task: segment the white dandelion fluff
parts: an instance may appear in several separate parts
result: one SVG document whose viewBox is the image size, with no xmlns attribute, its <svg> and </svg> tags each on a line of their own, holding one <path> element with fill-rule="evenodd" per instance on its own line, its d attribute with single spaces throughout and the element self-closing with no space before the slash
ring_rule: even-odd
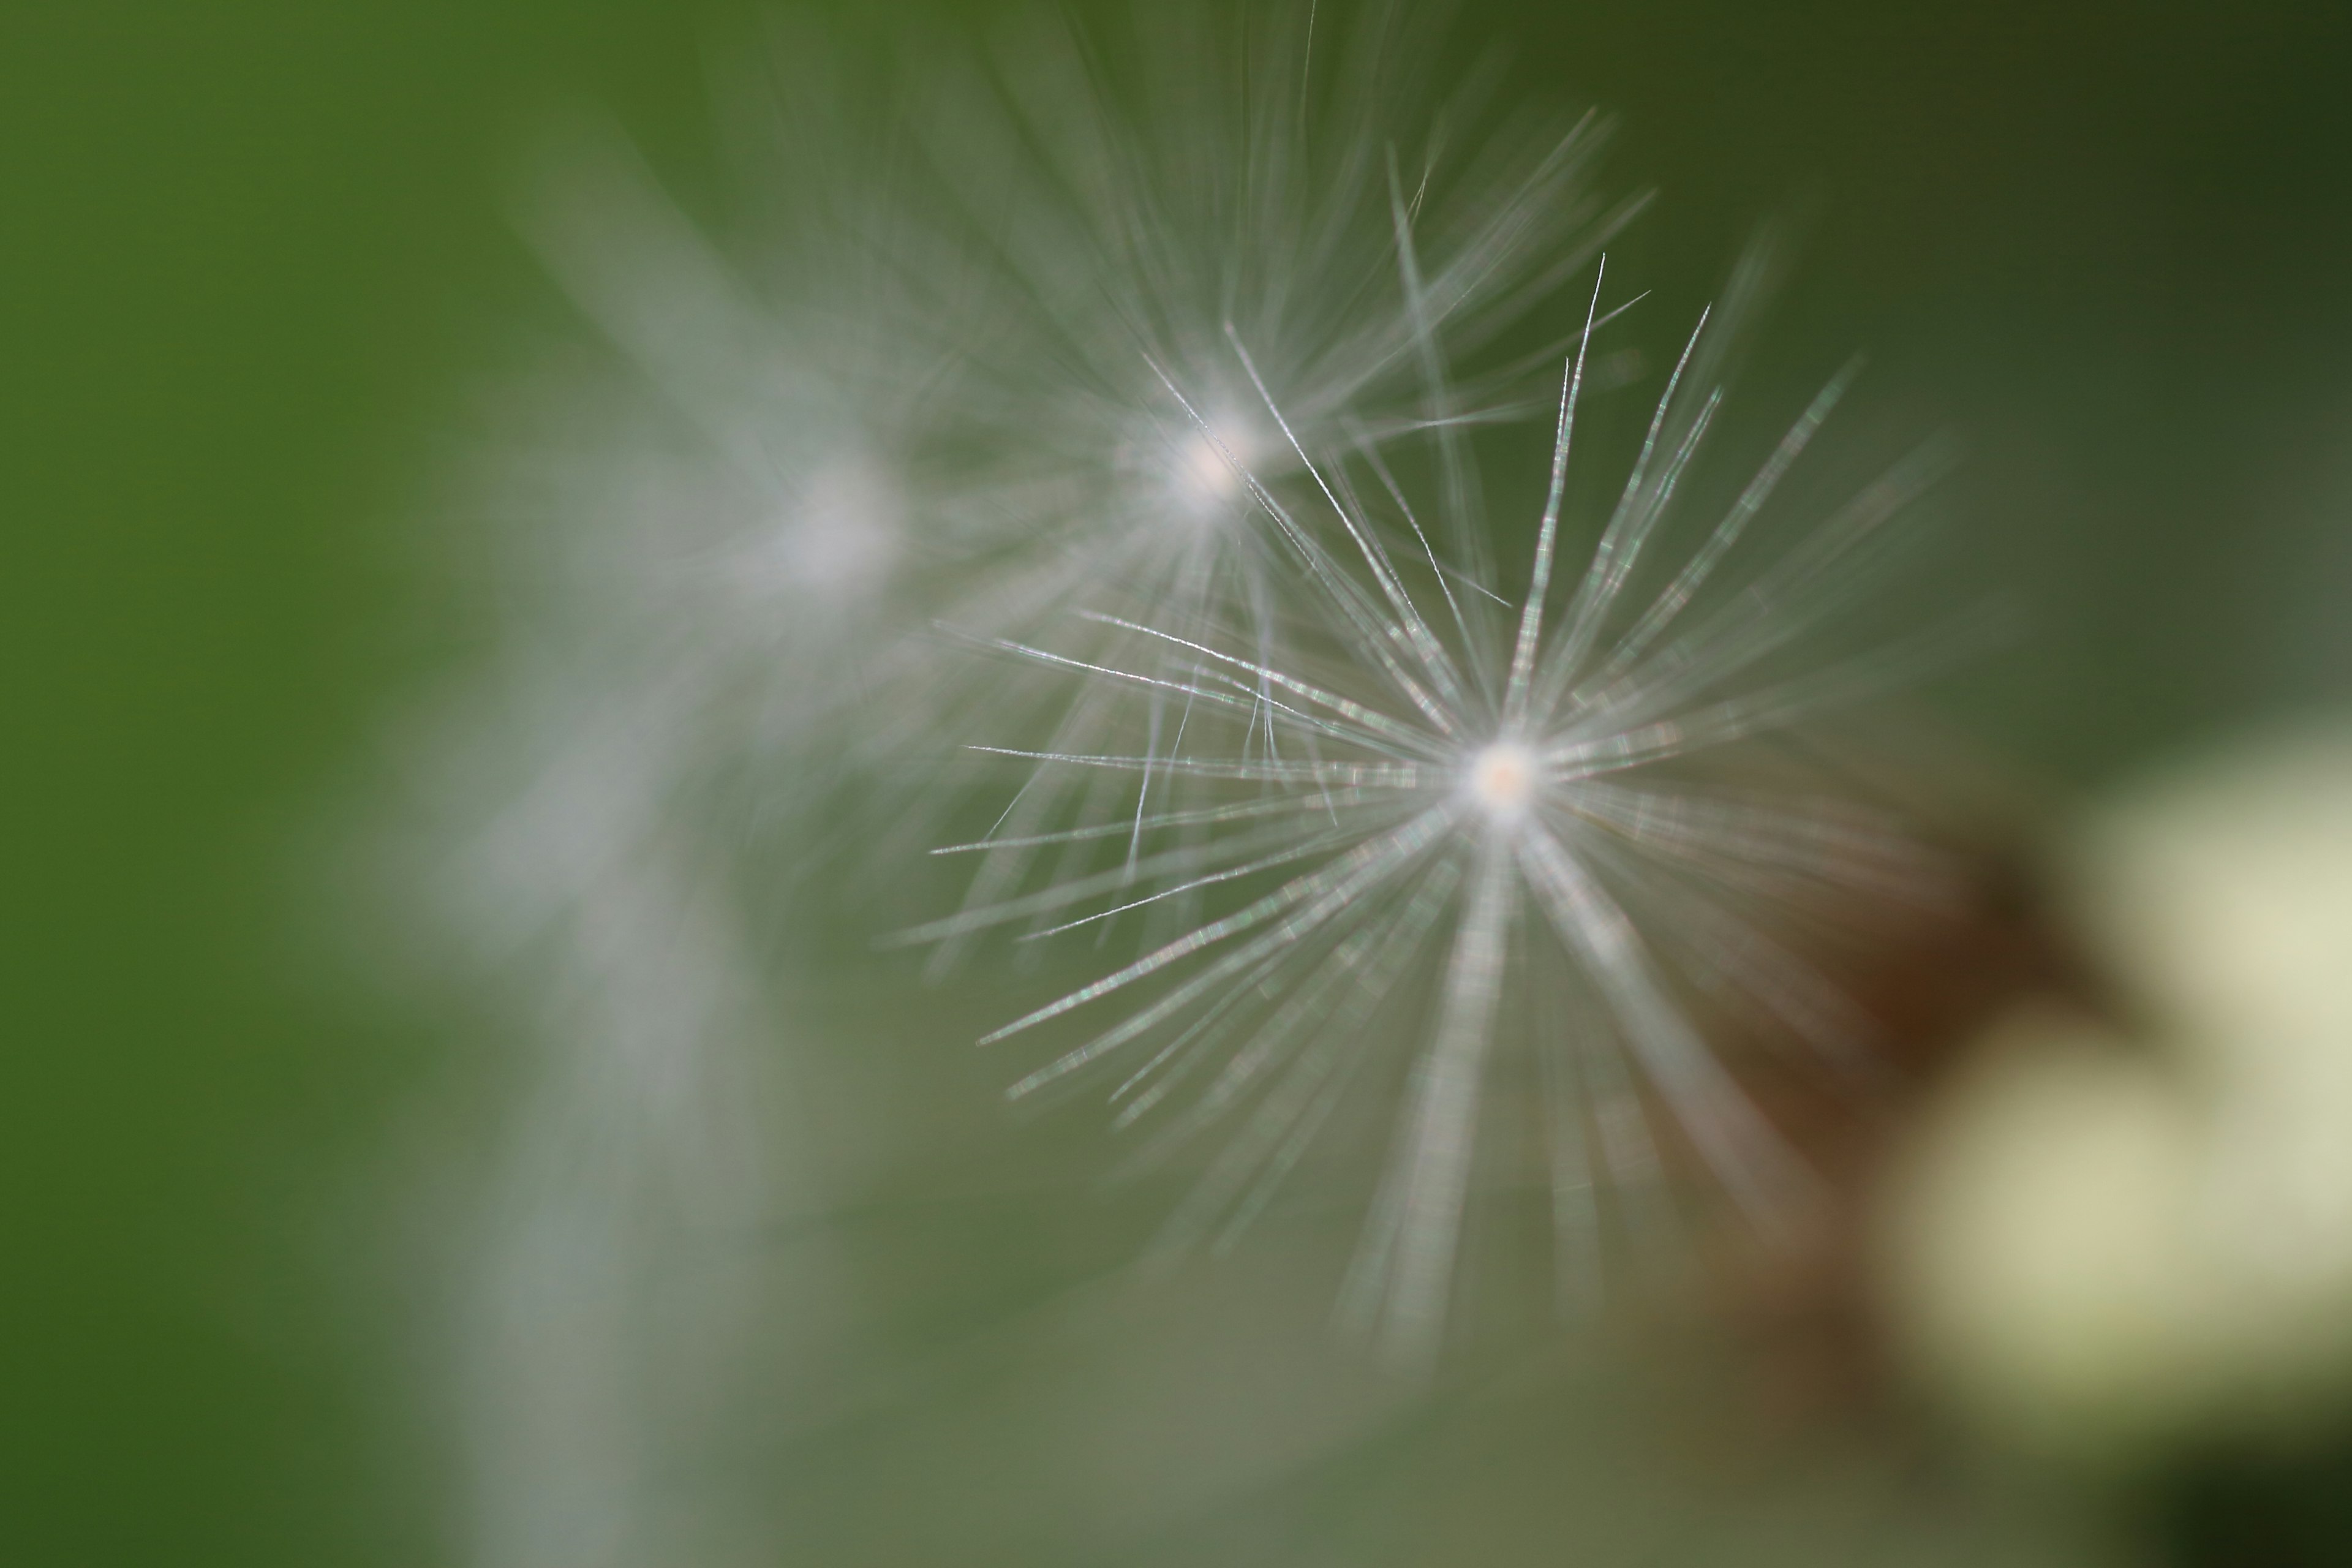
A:
<svg viewBox="0 0 2352 1568">
<path fill-rule="evenodd" d="M 625 142 L 575 132 L 542 162 L 524 205 L 524 226 L 549 268 L 618 357 L 600 376 L 570 375 L 509 450 L 494 502 L 517 535 L 533 631 L 573 643 L 573 663 L 594 659 L 656 689 L 676 730 L 665 751 L 687 775 L 789 758 L 766 782 L 788 781 L 813 744 L 856 739 L 833 721 L 903 676 L 926 567 L 998 525 L 1011 503 L 962 474 L 950 482 L 927 434 L 955 396 L 950 354 L 923 322 L 959 308 L 944 264 L 923 275 L 871 263 L 898 242 L 887 204 L 864 201 L 846 213 L 815 200 L 764 250 L 765 276 L 739 265 L 682 215 Z"/>
<path fill-rule="evenodd" d="M 780 909 L 771 874 L 814 858 L 772 847 L 807 836 L 840 739 L 872 733 L 837 721 L 877 690 L 907 688 L 905 632 L 935 534 L 976 530 L 998 514 L 978 484 L 949 488 L 916 438 L 945 378 L 940 336 L 906 328 L 953 302 L 917 292 L 953 277 L 864 266 L 906 215 L 848 174 L 860 147 L 829 106 L 793 101 L 809 160 L 833 174 L 799 183 L 789 223 L 769 227 L 762 273 L 745 268 L 688 220 L 617 133 L 576 125 L 532 164 L 520 214 L 523 231 L 604 344 L 504 391 L 488 473 L 466 510 L 496 524 L 499 649 L 427 764 L 439 775 L 437 919 L 523 1038 L 511 1103 L 466 1241 L 453 1335 L 474 1490 L 468 1521 L 477 1562 L 513 1565 L 700 1562 L 752 1506 L 698 1470 L 737 1411 L 740 1380 L 827 1321 L 839 1275 L 820 1226 L 795 1226 L 822 1205 L 802 1140 L 799 1058 L 814 1033 L 792 976 L 774 970 Z"/>
<path fill-rule="evenodd" d="M 481 1561 L 514 1564 L 688 1561 L 726 1506 L 682 1484 L 717 1417 L 664 1369 L 710 1385 L 789 1329 L 756 1323 L 777 1297 L 758 1237 L 819 1200 L 782 1131 L 794 1121 L 793 976 L 774 973 L 827 833 L 856 840 L 870 864 L 959 798 L 954 738 L 1013 733 L 1063 751 L 1095 744 L 1122 715 L 1094 691 L 975 671 L 929 630 L 942 618 L 1001 640 L 1025 637 L 1082 605 L 1106 648 L 1157 646 L 1121 626 L 1143 604 L 1191 636 L 1238 618 L 1270 659 L 1277 626 L 1266 574 L 1280 552 L 1251 492 L 1302 478 L 1306 453 L 1370 449 L 1429 425 L 1507 416 L 1508 364 L 1485 367 L 1451 403 L 1423 396 L 1419 355 L 1475 356 L 1539 304 L 1628 214 L 1585 194 L 1601 126 L 1489 114 L 1472 84 L 1436 106 L 1417 29 L 1399 6 L 1358 28 L 1313 30 L 1310 12 L 1227 11 L 1200 32 L 1158 21 L 1137 109 L 1082 36 L 1032 26 L 993 78 L 933 67 L 872 98 L 837 72 L 838 40 L 785 37 L 726 100 L 750 150 L 751 217 L 733 231 L 691 219 L 643 158 L 610 128 L 575 125 L 530 166 L 520 227 L 596 340 L 496 399 L 495 457 L 463 510 L 495 550 L 494 663 L 437 750 L 437 919 L 526 1035 L 512 1105 L 466 1254 L 458 1329 Z M 1228 320 L 1245 323 L 1291 425 L 1281 436 L 1246 380 L 1203 391 Z M 1052 768 L 1036 775 L 1021 811 L 1098 810 L 1109 797 Z M 982 881 L 1030 865 L 1017 811 Z M 1390 264 L 1400 228 L 1432 259 L 1409 289 Z M 938 116 L 919 144 L 889 130 L 934 98 Z M 1171 380 L 1211 409 L 1196 425 Z"/>
<path fill-rule="evenodd" d="M 1235 621 L 1271 658 L 1281 627 L 1267 572 L 1283 558 L 1249 489 L 1297 479 L 1305 461 L 1442 423 L 1507 418 L 1531 411 L 1503 395 L 1525 364 L 1493 363 L 1446 399 L 1430 396 L 1423 354 L 1475 359 L 1555 292 L 1641 205 L 1604 205 L 1587 188 L 1605 124 L 1496 114 L 1481 103 L 1490 77 L 1475 77 L 1441 100 L 1429 78 L 1440 33 L 1404 6 L 1386 5 L 1318 35 L 1312 7 L 1139 9 L 1131 32 L 1110 37 L 1033 22 L 1002 39 L 993 71 L 941 72 L 937 96 L 936 165 L 992 266 L 1005 310 L 972 352 L 979 444 L 1036 481 L 1024 493 L 1061 500 L 1030 515 L 1033 536 L 940 617 L 981 636 L 1024 637 L 1079 604 L 1113 614 L 1092 624 L 1098 658 L 1127 648 L 1118 616 L 1148 611 L 1162 627 Z M 1047 770 L 1015 805 L 971 890 L 979 904 L 1027 871 L 1026 837 L 1064 805 L 1069 781 Z M 1092 691 L 1055 686 L 1029 721 L 1054 751 L 1093 747 L 1113 720 Z M 1288 423 L 1278 428 L 1223 345 L 1231 326 L 1244 331 Z M 1411 230 L 1425 274 L 1402 277 L 1393 263 L 1399 229 Z M 1000 738 L 1012 728 L 1001 705 L 984 714 Z"/>
<path fill-rule="evenodd" d="M 1506 612 L 1488 569 L 1449 566 L 1377 447 L 1319 461 L 1295 437 L 1238 330 L 1228 349 L 1313 489 L 1312 515 L 1234 463 L 1295 557 L 1285 602 L 1312 628 L 1294 631 L 1297 662 L 1269 662 L 1253 643 L 1120 619 L 1117 627 L 1164 657 L 1118 664 L 1011 644 L 1008 650 L 1181 711 L 1176 741 L 1139 752 L 1017 752 L 1040 765 L 1125 778 L 1132 815 L 1032 835 L 1032 846 L 1108 846 L 1114 863 L 966 910 L 914 934 L 937 940 L 1013 921 L 1052 933 L 1176 905 L 1188 917 L 1131 962 L 994 1031 L 992 1042 L 1076 1016 L 1097 1016 L 1095 1031 L 1015 1085 L 1015 1095 L 1114 1065 L 1120 1124 L 1157 1121 L 1147 1156 L 1231 1120 L 1238 1127 L 1174 1221 L 1178 1237 L 1247 1222 L 1342 1099 L 1401 1040 L 1410 1060 L 1393 1146 L 1347 1290 L 1351 1315 L 1408 1360 L 1432 1352 L 1448 1304 L 1490 1067 L 1508 1014 L 1532 1037 L 1548 1123 L 1553 1215 L 1562 1268 L 1580 1289 L 1597 1263 L 1598 1191 L 1654 1182 L 1668 1126 L 1745 1211 L 1769 1224 L 1805 1184 L 1801 1168 L 1704 1038 L 1682 1000 L 1693 979 L 1723 986 L 1828 1051 L 1849 1046 L 1865 1028 L 1832 984 L 1780 937 L 1785 913 L 1837 889 L 1915 897 L 1927 861 L 1881 813 L 1709 760 L 1906 674 L 1920 648 L 1785 674 L 1779 656 L 1873 570 L 1882 535 L 1942 463 L 1940 447 L 1916 454 L 1794 547 L 1749 564 L 1747 534 L 1848 384 L 1834 378 L 1712 525 L 1662 568 L 1685 482 L 1720 406 L 1720 329 L 1701 325 L 1668 384 L 1619 499 L 1562 597 L 1553 586 L 1591 315 L 1561 380 L 1549 479 L 1524 591 Z M 1529 1018 L 1528 991 L 1573 974 L 1589 1000 Z M 1467 471 L 1458 430 L 1437 431 L 1442 475 Z M 1458 478 L 1441 489 L 1444 507 L 1477 504 Z"/>
<path fill-rule="evenodd" d="M 1390 4 L 1316 37 L 1312 7 L 1139 9 L 1129 37 L 1032 21 L 1003 38 L 992 74 L 949 73 L 938 90 L 937 163 L 1003 275 L 1013 309 L 1004 355 L 989 359 L 1004 445 L 1071 474 L 1089 474 L 1087 526 L 1125 551 L 1138 593 L 1163 600 L 1203 567 L 1182 557 L 1256 522 L 1239 465 L 1264 480 L 1293 469 L 1293 440 L 1276 428 L 1223 348 L 1226 325 L 1242 330 L 1281 401 L 1291 435 L 1318 455 L 1373 432 L 1418 427 L 1437 412 L 1420 376 L 1419 344 L 1432 335 L 1455 358 L 1487 346 L 1557 290 L 1642 204 L 1605 206 L 1587 186 L 1607 128 L 1593 115 L 1568 123 L 1482 109 L 1493 73 L 1475 73 L 1441 101 L 1429 79 L 1444 35 L 1405 7 Z M 1522 355 L 1475 386 L 1454 387 L 1461 417 L 1494 416 L 1490 403 L 1543 353 Z M 1406 281 L 1392 264 L 1397 223 L 1411 224 L 1427 276 Z M 1167 392 L 1166 376 L 1187 387 L 1198 423 Z M 1116 41 L 1146 64 L 1115 70 Z"/>
<path fill-rule="evenodd" d="M 720 238 L 687 217 L 616 135 L 575 133 L 542 163 L 525 204 L 525 228 L 552 274 L 617 353 L 619 376 L 592 407 L 574 390 L 539 415 L 498 506 L 524 521 L 525 570 L 558 585 L 551 607 L 684 715 L 672 750 L 683 776 L 731 775 L 772 821 L 823 780 L 856 778 L 886 852 L 969 782 L 946 739 L 1028 732 L 1066 750 L 1105 721 L 1092 697 L 1032 682 L 974 679 L 929 633 L 934 622 L 1016 637 L 1082 604 L 1200 626 L 1234 610 L 1274 636 L 1265 568 L 1276 556 L 1236 463 L 1277 484 L 1296 460 L 1218 346 L 1226 322 L 1242 322 L 1305 450 L 1319 455 L 1429 425 L 1525 414 L 1498 395 L 1519 365 L 1499 364 L 1440 405 L 1420 392 L 1422 343 L 1472 357 L 1547 299 L 1640 204 L 1601 205 L 1587 190 L 1605 125 L 1484 110 L 1476 78 L 1441 103 L 1428 78 L 1437 31 L 1391 5 L 1317 35 L 1311 7 L 1140 16 L 1139 70 L 1111 71 L 1102 37 L 1035 20 L 1007 34 L 992 73 L 942 61 L 876 71 L 872 103 L 830 78 L 837 49 L 787 33 L 729 97 L 748 145 L 756 220 Z M 1391 265 L 1397 226 L 1410 226 L 1428 272 L 1407 288 Z M 1059 780 L 1042 778 L 1013 824 L 1062 805 Z M 1207 413 L 1197 428 L 1166 385 L 1172 375 Z M 1019 875 L 1026 858 L 1007 851 L 981 882 Z"/>
</svg>

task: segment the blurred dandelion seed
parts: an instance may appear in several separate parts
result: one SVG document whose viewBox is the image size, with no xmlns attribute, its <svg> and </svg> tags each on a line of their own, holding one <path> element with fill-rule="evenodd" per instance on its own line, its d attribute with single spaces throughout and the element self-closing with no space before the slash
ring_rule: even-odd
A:
<svg viewBox="0 0 2352 1568">
<path fill-rule="evenodd" d="M 1316 522 L 1234 464 L 1295 557 L 1285 596 L 1327 677 L 1135 619 L 1111 622 L 1163 657 L 1125 666 L 1005 642 L 1003 652 L 1184 710 L 1183 740 L 1141 752 L 1008 751 L 1045 766 L 1181 784 L 1193 798 L 1135 810 L 1120 863 L 975 908 L 908 934 L 934 942 L 1021 920 L 1047 935 L 1235 889 L 1235 903 L 984 1037 L 994 1043 L 1117 997 L 1131 1009 L 1013 1086 L 1018 1097 L 1119 1057 L 1136 1057 L 1111 1092 L 1121 1127 L 1159 1117 L 1140 1159 L 1158 1159 L 1229 1116 L 1240 1125 L 1170 1224 L 1171 1242 L 1234 1233 L 1263 1206 L 1378 1048 L 1377 1018 L 1422 1016 L 1389 1161 L 1343 1297 L 1344 1314 L 1407 1362 L 1433 1354 L 1449 1305 L 1489 1065 L 1516 981 L 1540 944 L 1581 975 L 1600 1005 L 1538 1029 L 1557 1249 L 1566 1288 L 1581 1295 L 1598 1264 L 1596 1190 L 1655 1180 L 1659 1111 L 1748 1217 L 1769 1229 L 1803 1198 L 1809 1177 L 1677 1001 L 1676 968 L 1729 980 L 1747 1002 L 1836 1053 L 1867 1031 L 1828 979 L 1772 933 L 1772 909 L 1829 886 L 1884 896 L 1926 878 L 1927 858 L 1879 813 L 1818 795 L 1790 797 L 1732 774 L 1703 788 L 1675 769 L 1909 676 L 1934 644 L 1769 679 L 1772 657 L 1871 577 L 1876 539 L 1941 468 L 1941 447 L 1923 448 L 1802 542 L 1724 591 L 1716 577 L 1847 386 L 1852 369 L 1831 381 L 1717 521 L 1670 573 L 1642 572 L 1721 403 L 1719 325 L 1701 321 L 1667 384 L 1622 490 L 1560 608 L 1551 603 L 1563 503 L 1600 281 L 1560 383 L 1549 477 L 1526 591 L 1515 600 L 1438 555 L 1377 450 L 1318 461 L 1298 439 L 1236 331 L 1229 342 L 1321 509 Z M 1434 430 L 1447 506 L 1475 505 L 1458 429 Z M 1106 824 L 1024 838 L 1024 848 L 1115 842 Z M 1376 520 L 1357 485 L 1379 479 L 1396 515 Z M 1412 276 L 1411 236 L 1399 223 L 1402 268 Z"/>
</svg>

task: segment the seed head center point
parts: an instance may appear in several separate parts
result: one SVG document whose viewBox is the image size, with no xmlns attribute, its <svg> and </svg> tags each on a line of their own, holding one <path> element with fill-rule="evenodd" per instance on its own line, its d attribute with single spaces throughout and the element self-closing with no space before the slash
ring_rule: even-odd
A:
<svg viewBox="0 0 2352 1568">
<path fill-rule="evenodd" d="M 1523 810 L 1534 795 L 1537 780 L 1536 760 L 1524 746 L 1513 742 L 1497 742 L 1486 746 L 1472 760 L 1468 779 L 1469 791 L 1475 803 L 1487 813 L 1496 816 L 1514 815 Z"/>
</svg>

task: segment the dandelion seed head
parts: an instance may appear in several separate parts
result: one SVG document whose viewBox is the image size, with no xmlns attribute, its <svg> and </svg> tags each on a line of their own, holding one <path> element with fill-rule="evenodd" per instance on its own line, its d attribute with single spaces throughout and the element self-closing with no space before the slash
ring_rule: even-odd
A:
<svg viewBox="0 0 2352 1568">
<path fill-rule="evenodd" d="M 880 865 L 959 805 L 954 742 L 1006 733 L 1065 754 L 1104 751 L 1135 725 L 1095 688 L 1069 701 L 941 656 L 941 626 L 1003 647 L 1040 642 L 1075 609 L 1125 612 L 1276 658 L 1278 543 L 1264 500 L 1336 452 L 1371 453 L 1437 423 L 1517 416 L 1503 392 L 1528 342 L 1498 365 L 1474 356 L 1514 332 L 1633 208 L 1592 202 L 1585 182 L 1605 126 L 1486 116 L 1475 96 L 1439 101 L 1419 6 L 1393 3 L 1317 36 L 1312 7 L 1234 6 L 1221 30 L 1142 12 L 1141 94 L 1099 77 L 1100 49 L 1052 23 L 964 97 L 933 95 L 928 76 L 884 92 L 832 51 L 787 37 L 730 117 L 764 168 L 747 224 L 691 217 L 616 128 L 585 124 L 546 151 L 517 216 L 597 346 L 534 397 L 503 398 L 492 503 L 466 509 L 512 524 L 528 602 L 504 656 L 518 699 L 470 736 L 461 867 L 482 888 L 467 946 L 548 992 L 520 1088 L 528 1115 L 492 1201 L 501 1223 L 477 1267 L 486 1456 L 497 1456 L 495 1533 L 551 1547 L 491 1555 L 576 1563 L 582 1484 L 622 1531 L 667 1515 L 669 1432 L 637 1370 L 677 1348 L 637 1298 L 669 1293 L 676 1235 L 692 1233 L 698 1280 L 716 1217 L 744 1233 L 795 1180 L 796 1156 L 752 1093 L 794 999 L 767 955 L 819 858 L 847 851 Z M 1140 664 L 1152 700 L 1140 782 L 1039 765 L 984 844 L 973 909 L 1012 898 L 1033 869 L 1076 868 L 1109 815 L 1126 887 L 1190 858 L 1158 847 L 1171 829 L 1222 853 L 1159 764 L 1199 742 L 1257 678 L 1208 690 L 1174 647 Z M 1318 765 L 1290 695 L 1255 709 L 1272 765 Z M 1485 769 L 1486 810 L 1510 818 L 1533 800 L 1533 760 Z M 1453 404 L 1423 401 L 1414 376 L 1441 355 L 1484 378 Z M 1103 618 L 1082 667 L 1105 679 L 1142 634 Z M 1439 900 L 1406 889 L 1405 931 L 1432 926 Z M 1347 950 L 1371 968 L 1407 944 L 1394 933 Z M 936 99 L 929 161 L 901 139 Z M 710 1298 L 749 1320 L 750 1285 L 720 1282 Z M 1389 248 L 1407 231 L 1426 265 L 1399 276 Z M 1052 830 L 1072 810 L 1088 817 L 1075 853 Z M 1415 759 L 1441 794 L 1449 764 L 1434 748 Z M 1154 908 L 1177 928 L 1195 918 L 1181 896 Z M 725 1337 L 696 1332 L 696 1356 L 725 1354 Z M 1236 333 L 1266 369 L 1229 363 Z M 558 699 L 526 679 L 553 663 Z M 1376 873 L 1413 869 L 1381 850 Z"/>
<path fill-rule="evenodd" d="M 1059 672 L 1118 668 L 1155 683 L 1139 734 L 1127 735 L 1123 705 L 1026 671 L 949 710 L 945 721 L 982 744 L 1025 739 L 1042 756 L 971 882 L 971 907 L 987 908 L 1045 865 L 1066 859 L 1045 831 L 1074 813 L 1124 816 L 1137 846 L 1171 785 L 1151 767 L 1134 784 L 1042 761 L 1043 756 L 1182 746 L 1207 717 L 1171 659 L 1125 621 L 1199 639 L 1230 633 L 1262 657 L 1284 643 L 1283 587 L 1268 576 L 1288 548 L 1265 495 L 1306 487 L 1314 463 L 1418 440 L 1433 425 L 1536 417 L 1513 384 L 1551 345 L 1509 341 L 1641 204 L 1596 201 L 1587 182 L 1609 126 L 1597 117 L 1493 116 L 1433 77 L 1441 24 L 1431 8 L 1382 2 L 1347 26 L 1316 28 L 1309 5 L 1141 9 L 1110 34 L 1042 16 L 1012 31 L 988 69 L 944 73 L 923 84 L 919 132 L 940 181 L 931 206 L 977 257 L 985 311 L 955 307 L 950 319 L 988 330 L 964 362 L 982 368 L 954 402 L 961 447 L 994 454 L 1030 488 L 1013 540 L 935 620 L 1023 659 L 1078 623 L 1084 641 L 1058 644 Z M 1424 397 L 1423 365 L 1463 366 L 1460 397 Z M 959 937 L 934 953 L 934 975 L 963 956 Z M 1395 265 L 1400 234 L 1419 258 L 1409 273 Z"/>
<path fill-rule="evenodd" d="M 1019 892 L 1008 879 L 918 936 L 952 941 L 998 922 L 1035 922 L 1034 935 L 1142 921 L 1142 955 L 989 1035 L 992 1043 L 1088 1009 L 1098 1030 L 1016 1084 L 1020 1095 L 1123 1058 L 1119 1125 L 1152 1125 L 1138 1161 L 1162 1159 L 1230 1114 L 1240 1125 L 1170 1225 L 1174 1243 L 1232 1235 L 1265 1205 L 1356 1079 L 1402 1085 L 1391 1150 L 1343 1298 L 1343 1316 L 1409 1363 L 1433 1354 L 1449 1309 L 1463 1217 L 1479 1184 L 1489 1079 L 1516 1044 L 1533 1057 L 1564 1299 L 1590 1297 L 1605 1190 L 1661 1218 L 1688 1159 L 1767 1236 L 1803 1205 L 1813 1180 L 1710 1037 L 1694 1004 L 1702 991 L 1733 998 L 1836 1066 L 1871 1031 L 1832 979 L 1788 939 L 1792 916 L 1821 898 L 1919 889 L 1933 874 L 1888 816 L 1742 772 L 1750 743 L 1901 677 L 1916 654 L 1789 670 L 1780 658 L 1825 610 L 1862 594 L 1874 539 L 1936 470 L 1933 445 L 1777 557 L 1740 549 L 1745 534 L 1846 384 L 1834 377 L 1726 510 L 1674 557 L 1682 482 L 1720 407 L 1724 312 L 1704 317 L 1664 390 L 1616 506 L 1589 530 L 1563 531 L 1562 503 L 1585 363 L 1581 337 L 1562 370 L 1549 488 L 1520 598 L 1500 593 L 1464 436 L 1441 420 L 1427 432 L 1467 563 L 1441 555 L 1393 469 L 1364 447 L 1324 459 L 1294 444 L 1296 484 L 1245 486 L 1287 550 L 1268 582 L 1296 636 L 1257 639 L 1248 620 L 1198 631 L 1101 616 L 1136 639 L 1126 653 L 1085 660 L 1019 650 L 1088 681 L 1102 710 L 1122 691 L 1181 712 L 1181 741 L 1155 723 L 1133 747 L 1013 752 L 1072 777 L 1129 782 L 1124 815 L 1005 842 L 1062 849 L 1055 881 Z M 1237 333 L 1228 335 L 1276 429 L 1296 429 Z M 1555 589 L 1553 569 L 1581 533 L 1586 555 Z M 1443 372 L 1433 351 L 1419 356 L 1444 407 Z M 1365 1066 L 1393 1050 L 1408 1070 Z"/>
</svg>

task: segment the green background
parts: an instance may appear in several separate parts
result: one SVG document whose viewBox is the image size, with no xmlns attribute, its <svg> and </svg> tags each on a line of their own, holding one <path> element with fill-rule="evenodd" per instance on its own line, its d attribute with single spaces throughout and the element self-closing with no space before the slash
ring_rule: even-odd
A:
<svg viewBox="0 0 2352 1568">
<path fill-rule="evenodd" d="M 690 195 L 703 169 L 702 60 L 742 26 L 740 12 L 634 4 L 16 4 L 0 18 L 0 486 L 6 793 L 0 893 L 0 1561 L 30 1563 L 421 1563 L 446 1559 L 442 1493 L 454 1470 L 435 1433 L 379 1391 L 400 1373 L 399 1322 L 426 1308 L 425 1288 L 370 1268 L 366 1169 L 445 1052 L 415 1010 L 360 1005 L 315 927 L 341 803 L 364 792 L 388 712 L 429 673 L 463 658 L 469 628 L 438 614 L 412 521 L 457 400 L 547 292 L 501 216 L 501 162 L 552 107 L 584 99 L 611 107 Z M 1812 202 L 1802 268 L 1773 330 L 1796 377 L 1858 345 L 1874 353 L 1877 416 L 1895 426 L 1956 426 L 1974 453 L 1956 508 L 1969 573 L 2018 586 L 2035 614 L 2033 639 L 1946 694 L 1961 720 L 2037 778 L 2084 784 L 2199 728 L 2340 689 L 2352 651 L 2352 16 L 2326 5 L 1684 4 L 1465 5 L 1474 26 L 1510 37 L 1517 86 L 1614 108 L 1626 123 L 1611 174 L 1664 190 L 1636 246 L 1647 279 L 1671 299 L 1697 299 L 1759 216 Z"/>
</svg>

